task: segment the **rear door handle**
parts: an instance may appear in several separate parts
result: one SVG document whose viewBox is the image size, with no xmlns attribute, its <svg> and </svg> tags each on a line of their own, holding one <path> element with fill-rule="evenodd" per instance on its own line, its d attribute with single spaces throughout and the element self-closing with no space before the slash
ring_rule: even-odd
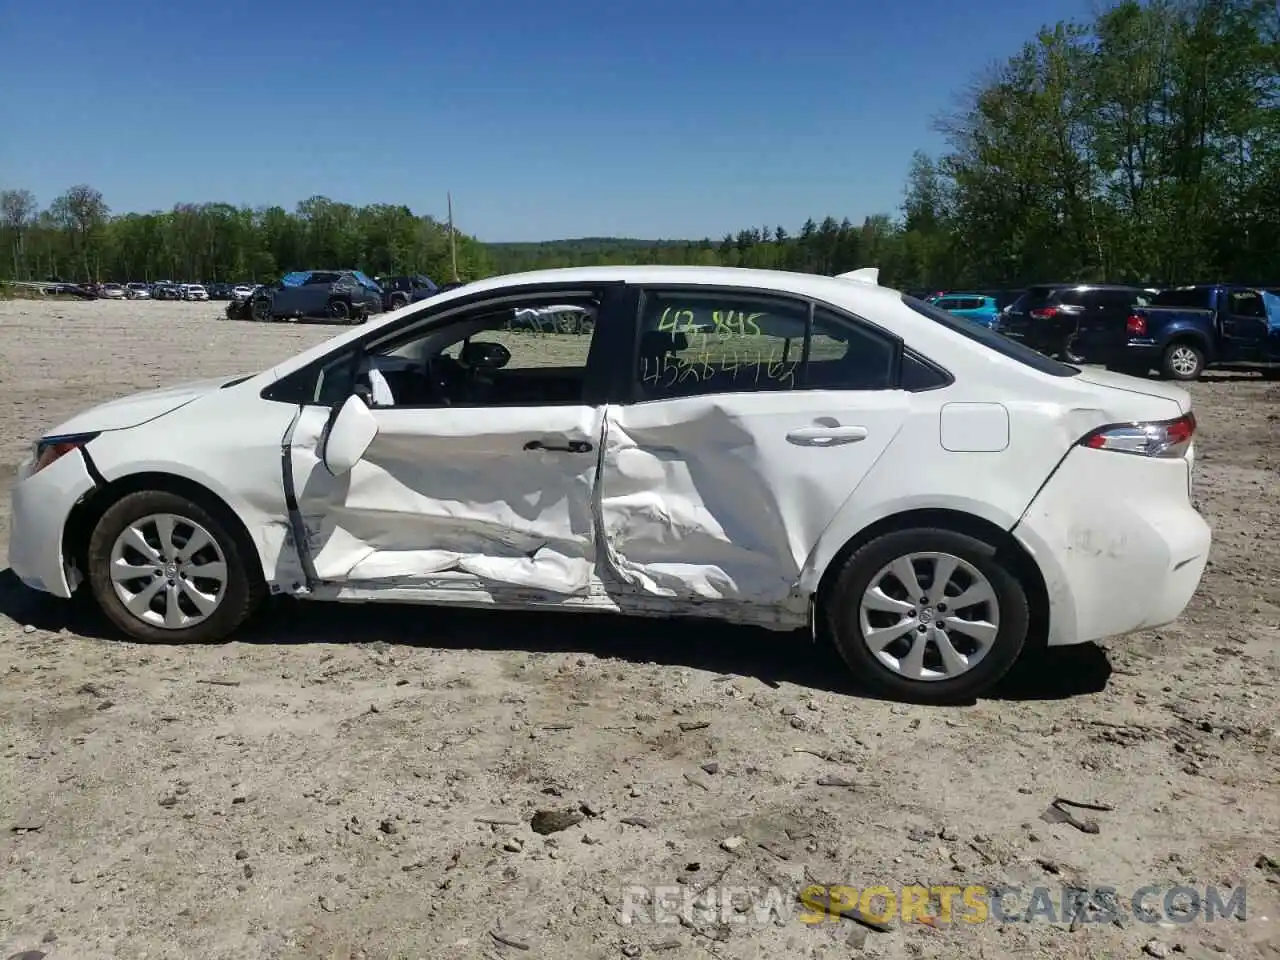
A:
<svg viewBox="0 0 1280 960">
<path fill-rule="evenodd" d="M 867 428 L 860 426 L 811 426 L 792 429 L 785 437 L 790 443 L 801 446 L 822 447 L 841 445 L 860 441 L 866 438 L 868 434 Z"/>
<path fill-rule="evenodd" d="M 546 444 L 538 440 L 532 440 L 525 443 L 523 447 L 524 451 L 536 451 L 561 452 L 581 454 L 590 453 L 593 449 L 593 445 L 586 441 L 569 441 L 563 445 Z"/>
</svg>

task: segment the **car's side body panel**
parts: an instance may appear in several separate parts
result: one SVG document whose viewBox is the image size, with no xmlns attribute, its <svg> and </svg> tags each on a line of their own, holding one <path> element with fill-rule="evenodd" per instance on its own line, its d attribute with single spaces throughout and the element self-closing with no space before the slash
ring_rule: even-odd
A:
<svg viewBox="0 0 1280 960">
<path fill-rule="evenodd" d="M 85 447 L 100 476 L 109 483 L 138 473 L 166 474 L 199 484 L 225 503 L 241 521 L 258 554 L 267 583 L 288 593 L 305 585 L 305 577 L 292 539 L 283 486 L 282 442 L 298 410 L 293 406 L 264 400 L 244 384 L 204 395 L 167 415 L 132 428 L 103 432 Z"/>
</svg>

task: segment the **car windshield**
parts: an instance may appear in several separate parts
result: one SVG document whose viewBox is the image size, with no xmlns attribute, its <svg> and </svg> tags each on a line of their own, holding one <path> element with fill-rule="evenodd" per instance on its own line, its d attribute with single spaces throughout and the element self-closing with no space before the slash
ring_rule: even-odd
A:
<svg viewBox="0 0 1280 960">
<path fill-rule="evenodd" d="M 361 285 L 375 292 L 381 292 L 380 286 L 361 271 L 353 271 L 353 275 Z"/>
<path fill-rule="evenodd" d="M 926 317 L 971 340 L 975 341 L 1004 356 L 1052 376 L 1067 377 L 1080 373 L 1079 368 L 1056 361 L 1018 342 L 980 325 L 950 313 L 936 306 L 903 294 L 901 299 L 907 306 Z"/>
</svg>

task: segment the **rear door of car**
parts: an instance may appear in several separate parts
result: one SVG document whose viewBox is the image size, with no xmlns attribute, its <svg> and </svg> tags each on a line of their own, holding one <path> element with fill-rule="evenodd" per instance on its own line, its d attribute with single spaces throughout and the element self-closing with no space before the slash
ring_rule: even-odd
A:
<svg viewBox="0 0 1280 960">
<path fill-rule="evenodd" d="M 1258 361 L 1267 359 L 1268 333 L 1268 318 L 1261 292 L 1254 289 L 1236 288 L 1222 291 L 1220 298 L 1221 306 L 1219 312 L 1222 336 L 1222 359 L 1228 361 Z"/>
<path fill-rule="evenodd" d="M 600 525 L 605 558 L 613 574 L 643 594 L 695 601 L 726 601 L 777 609 L 791 597 L 802 567 L 821 535 L 898 432 L 909 410 L 909 395 L 898 387 L 903 345 L 897 339 L 860 319 L 799 298 L 736 288 L 657 286 L 644 289 L 639 305 L 635 346 L 626 373 L 628 399 L 608 406 L 600 483 Z"/>
</svg>

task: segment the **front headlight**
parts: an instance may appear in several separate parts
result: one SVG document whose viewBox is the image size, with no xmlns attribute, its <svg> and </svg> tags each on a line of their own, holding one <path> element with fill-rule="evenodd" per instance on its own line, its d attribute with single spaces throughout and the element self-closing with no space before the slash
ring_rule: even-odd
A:
<svg viewBox="0 0 1280 960">
<path fill-rule="evenodd" d="M 31 476 L 47 467 L 66 454 L 79 449 L 99 435 L 96 431 L 93 433 L 47 437 L 39 439 L 34 446 L 32 461 Z"/>
</svg>

